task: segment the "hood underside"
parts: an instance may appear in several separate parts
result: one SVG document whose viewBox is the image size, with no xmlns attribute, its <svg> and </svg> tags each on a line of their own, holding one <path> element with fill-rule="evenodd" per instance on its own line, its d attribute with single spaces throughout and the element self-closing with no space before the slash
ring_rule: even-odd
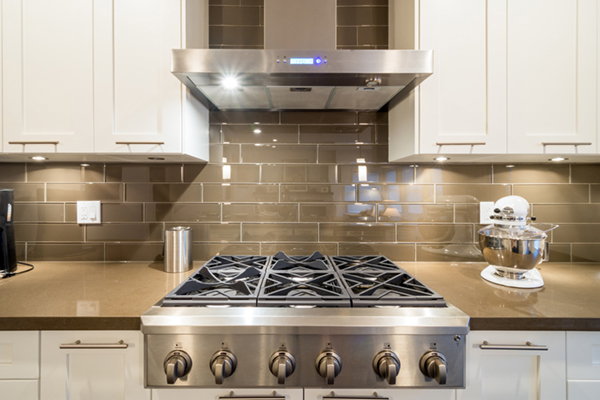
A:
<svg viewBox="0 0 600 400">
<path fill-rule="evenodd" d="M 401 99 L 433 73 L 433 52 L 428 50 L 241 50 L 219 49 L 187 49 L 172 51 L 172 73 L 204 104 L 211 110 L 341 110 L 377 111 L 394 99 Z"/>
</svg>

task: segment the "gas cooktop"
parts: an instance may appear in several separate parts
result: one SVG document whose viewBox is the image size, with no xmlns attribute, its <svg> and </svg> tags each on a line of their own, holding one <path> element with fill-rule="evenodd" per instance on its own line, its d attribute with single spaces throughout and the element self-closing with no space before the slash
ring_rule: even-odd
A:
<svg viewBox="0 0 600 400">
<path fill-rule="evenodd" d="M 309 256 L 290 256 L 280 252 L 273 256 L 215 256 L 164 298 L 162 306 L 242 306 L 311 308 L 316 307 L 446 307 L 444 299 L 384 256 L 336 256 L 328 257 L 316 252 Z"/>
</svg>

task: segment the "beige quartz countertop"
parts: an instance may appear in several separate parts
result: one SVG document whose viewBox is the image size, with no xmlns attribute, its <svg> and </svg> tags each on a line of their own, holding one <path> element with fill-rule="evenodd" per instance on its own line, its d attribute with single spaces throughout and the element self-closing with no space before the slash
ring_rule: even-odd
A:
<svg viewBox="0 0 600 400">
<path fill-rule="evenodd" d="M 193 270 L 176 275 L 162 272 L 162 263 L 79 263 L 35 262 L 35 271 L 0 280 L 0 330 L 139 330 L 141 315 L 190 274 Z M 515 289 L 498 286 L 484 281 L 479 274 L 486 265 L 482 263 L 400 263 L 401 266 L 471 317 L 470 325 L 473 330 L 600 330 L 600 264 L 547 263 L 541 265 L 540 270 L 546 285 L 539 289 Z M 197 261 L 194 270 L 203 264 Z"/>
</svg>

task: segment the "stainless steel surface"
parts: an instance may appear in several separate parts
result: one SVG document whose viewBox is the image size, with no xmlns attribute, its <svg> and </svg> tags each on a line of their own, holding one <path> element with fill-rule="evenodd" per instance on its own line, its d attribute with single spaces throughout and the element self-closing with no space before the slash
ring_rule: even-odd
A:
<svg viewBox="0 0 600 400">
<path fill-rule="evenodd" d="M 384 379 L 391 385 L 396 385 L 396 378 L 400 371 L 401 363 L 399 358 L 396 353 L 390 350 L 383 350 L 377 354 L 374 358 L 372 363 L 373 369 L 377 375 Z"/>
<path fill-rule="evenodd" d="M 560 145 L 585 146 L 592 145 L 592 143 L 590 142 L 544 142 L 540 143 L 544 146 L 553 145 Z"/>
<path fill-rule="evenodd" d="M 333 385 L 335 382 L 335 378 L 338 376 L 342 369 L 342 359 L 333 349 L 328 349 L 321 352 L 317 357 L 315 361 L 315 366 L 318 373 L 324 378 L 327 385 Z M 328 346 L 330 345 L 328 342 Z"/>
<path fill-rule="evenodd" d="M 182 351 L 175 350 L 168 354 L 165 360 L 164 365 L 164 369 L 167 379 L 167 384 L 174 384 L 179 378 L 183 377 L 188 374 L 192 366 L 192 361 L 188 354 Z"/>
<path fill-rule="evenodd" d="M 326 383 L 315 367 L 315 361 L 324 349 L 334 349 L 343 362 L 343 368 L 334 381 L 333 388 L 439 387 L 438 383 L 424 376 L 419 369 L 419 360 L 425 352 L 434 350 L 444 353 L 448 360 L 448 376 L 447 387 L 464 387 L 465 340 L 455 341 L 454 337 L 468 333 L 468 317 L 450 305 L 448 308 L 315 308 L 311 309 L 238 307 L 233 308 L 185 307 L 154 307 L 142 316 L 142 330 L 145 335 L 145 344 L 147 369 L 146 384 L 151 387 L 225 387 L 229 388 L 256 387 L 275 387 L 279 385 L 277 377 L 273 375 L 269 358 L 275 349 L 285 348 L 295 359 L 296 367 L 294 372 L 286 378 L 285 387 L 323 387 Z M 163 366 L 165 356 L 175 349 L 187 352 L 196 365 L 208 364 L 216 352 L 225 347 L 237 356 L 237 370 L 220 385 L 216 383 L 210 368 L 193 368 L 191 372 L 173 385 L 166 384 Z M 394 351 L 402 362 L 402 372 L 397 376 L 395 385 L 390 385 L 373 371 L 372 362 L 376 354 L 387 349 Z"/>
<path fill-rule="evenodd" d="M 436 351 L 429 351 L 422 356 L 420 362 L 420 369 L 423 374 L 430 378 L 434 379 L 441 385 L 445 385 L 447 381 L 448 372 L 446 359 L 444 355 Z"/>
<path fill-rule="evenodd" d="M 482 145 L 486 145 L 486 142 L 436 142 L 436 145 L 439 146 L 453 146 L 464 145 L 471 146 Z"/>
<path fill-rule="evenodd" d="M 164 142 L 156 141 L 118 141 L 114 143 L 118 145 L 133 145 L 131 144 L 140 145 L 162 145 L 166 144 Z"/>
<path fill-rule="evenodd" d="M 34 144 L 45 144 L 58 145 L 59 143 L 59 141 L 9 141 L 8 144 L 19 144 L 23 145 Z"/>
<path fill-rule="evenodd" d="M 214 353 L 211 358 L 210 363 L 210 367 L 211 371 L 214 376 L 216 385 L 222 385 L 225 379 L 231 376 L 235 372 L 237 365 L 237 358 L 232 352 L 228 350 L 223 349 Z"/>
<path fill-rule="evenodd" d="M 483 229 L 479 231 L 479 243 L 485 260 L 491 265 L 495 266 L 499 270 L 505 272 L 520 275 L 534 268 L 547 258 L 547 248 L 545 238 L 533 239 L 521 239 L 503 238 L 491 236 L 488 229 Z"/>
<path fill-rule="evenodd" d="M 233 308 L 185 307 L 171 307 L 167 308 L 153 307 L 141 316 L 142 324 L 141 330 L 145 334 L 213 334 L 218 331 L 224 335 L 249 334 L 325 335 L 330 334 L 353 335 L 404 335 L 417 334 L 434 335 L 453 334 L 463 335 L 468 333 L 469 317 L 455 307 L 450 305 L 446 308 L 433 307 L 429 308 L 412 307 L 396 308 L 282 308 L 241 307 Z"/>
<path fill-rule="evenodd" d="M 126 349 L 129 345 L 122 340 L 117 343 L 83 343 L 78 339 L 76 342 L 68 344 L 62 344 L 58 347 L 61 349 Z"/>
<path fill-rule="evenodd" d="M 284 385 L 286 378 L 294 372 L 296 363 L 293 355 L 285 350 L 281 350 L 276 352 L 271 355 L 269 362 L 271 373 L 278 378 L 278 384 Z"/>
<path fill-rule="evenodd" d="M 433 52 L 425 50 L 270 50 L 204 49 L 175 49 L 172 54 L 172 73 L 202 102 L 211 109 L 265 109 L 274 110 L 295 109 L 378 110 L 394 98 L 401 98 L 417 86 L 433 72 Z M 229 90 L 222 88 L 224 77 L 237 77 L 240 87 Z M 291 64 L 290 58 L 302 58 L 314 60 L 313 65 Z M 381 81 L 375 88 L 369 83 Z M 293 90 L 300 87 L 304 90 Z"/>
<path fill-rule="evenodd" d="M 165 230 L 164 251 L 164 272 L 177 273 L 186 271 L 192 268 L 193 264 L 193 248 L 192 229 L 188 227 L 183 227 L 179 226 Z"/>
<path fill-rule="evenodd" d="M 547 351 L 548 347 L 545 345 L 535 345 L 528 341 L 525 345 L 514 345 L 494 344 L 490 344 L 486 341 L 479 345 L 479 348 L 485 350 L 524 350 L 543 351 Z"/>
</svg>

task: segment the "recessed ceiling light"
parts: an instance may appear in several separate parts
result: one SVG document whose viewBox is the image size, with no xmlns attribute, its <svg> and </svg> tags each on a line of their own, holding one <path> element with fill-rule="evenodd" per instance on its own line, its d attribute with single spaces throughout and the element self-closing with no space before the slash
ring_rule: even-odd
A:
<svg viewBox="0 0 600 400">
<path fill-rule="evenodd" d="M 29 158 L 36 161 L 42 161 L 47 160 L 47 158 L 42 156 L 33 156 Z"/>
<path fill-rule="evenodd" d="M 549 159 L 549 161 L 557 162 L 564 161 L 568 160 L 568 158 L 558 157 L 554 157 L 556 158 Z"/>
<path fill-rule="evenodd" d="M 257 128 L 252 131 L 256 134 L 262 133 L 260 132 L 263 132 L 259 129 Z"/>
<path fill-rule="evenodd" d="M 447 157 L 442 157 L 444 156 L 440 157 L 434 158 L 435 161 L 441 162 L 446 161 L 451 159 Z"/>
<path fill-rule="evenodd" d="M 514 165 L 510 164 L 512 165 L 506 165 L 506 168 L 513 168 L 516 166 Z"/>
<path fill-rule="evenodd" d="M 91 165 L 89 164 L 84 163 L 79 165 L 82 167 L 88 167 Z"/>
</svg>

